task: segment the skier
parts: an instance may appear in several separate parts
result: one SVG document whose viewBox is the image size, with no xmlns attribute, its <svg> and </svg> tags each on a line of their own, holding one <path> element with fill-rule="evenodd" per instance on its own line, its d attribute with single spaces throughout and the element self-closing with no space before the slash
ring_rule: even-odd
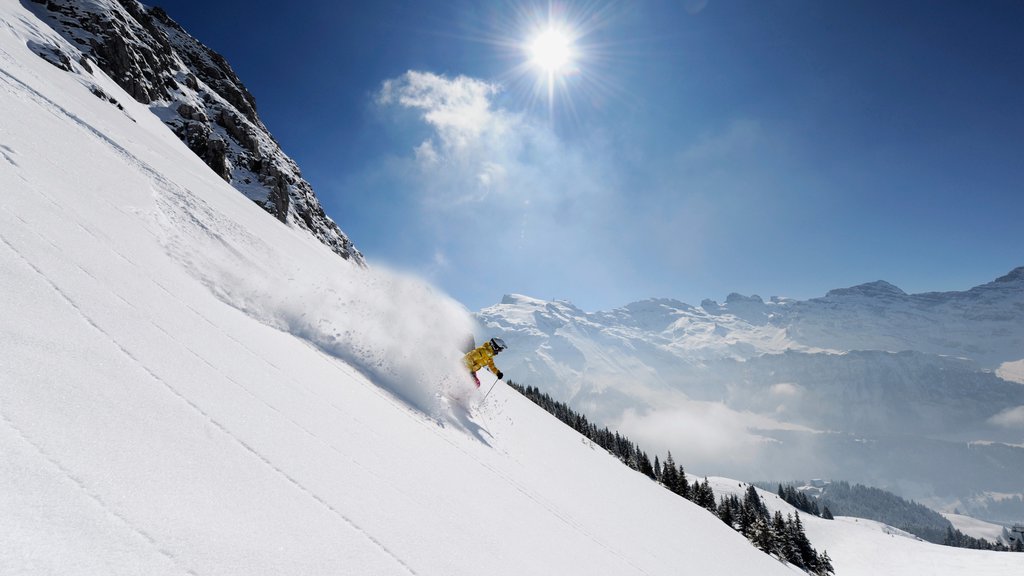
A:
<svg viewBox="0 0 1024 576">
<path fill-rule="evenodd" d="M 481 386 L 480 380 L 476 375 L 476 371 L 486 367 L 500 379 L 503 378 L 503 374 L 495 365 L 493 361 L 493 357 L 508 347 L 501 338 L 491 338 L 490 340 L 466 353 L 463 359 L 465 365 L 473 377 L 477 388 Z"/>
</svg>

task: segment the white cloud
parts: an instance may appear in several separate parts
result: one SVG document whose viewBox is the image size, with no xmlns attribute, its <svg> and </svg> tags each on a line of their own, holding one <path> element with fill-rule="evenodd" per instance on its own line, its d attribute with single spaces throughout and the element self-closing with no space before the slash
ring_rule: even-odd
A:
<svg viewBox="0 0 1024 576">
<path fill-rule="evenodd" d="M 549 127 L 518 112 L 495 106 L 492 99 L 502 90 L 499 85 L 464 76 L 451 78 L 427 72 L 409 71 L 398 78 L 386 81 L 376 97 L 379 105 L 418 111 L 421 119 L 432 132 L 412 150 L 417 172 L 414 184 L 433 207 L 448 207 L 471 202 L 494 201 L 496 196 L 508 200 L 515 198 L 520 207 L 525 198 L 568 197 L 586 193 L 598 188 L 579 152 L 566 147 Z"/>
<path fill-rule="evenodd" d="M 470 155 L 493 136 L 510 131 L 518 121 L 517 117 L 503 110 L 494 110 L 491 105 L 491 98 L 501 90 L 500 86 L 464 76 L 449 78 L 428 72 L 410 71 L 398 78 L 385 81 L 377 97 L 378 104 L 388 106 L 393 105 L 421 111 L 423 121 L 436 131 L 436 141 L 430 138 L 417 146 L 417 158 L 432 163 L 442 160 L 458 160 L 465 155 Z"/>
<path fill-rule="evenodd" d="M 484 162 L 476 179 L 483 188 L 490 188 L 496 186 L 500 186 L 506 175 L 506 169 L 499 164 L 491 162 Z"/>
<path fill-rule="evenodd" d="M 790 397 L 798 395 L 801 390 L 799 386 L 791 383 L 779 383 L 771 386 L 769 390 L 772 395 L 779 396 Z"/>
<path fill-rule="evenodd" d="M 440 158 L 431 138 L 424 141 L 414 149 L 416 159 L 423 165 L 435 165 L 439 163 Z"/>
<path fill-rule="evenodd" d="M 1024 428 L 1024 405 L 1014 408 L 1005 410 L 991 417 L 989 422 L 998 426 L 1009 428 Z"/>
<path fill-rule="evenodd" d="M 413 70 L 384 83 L 376 96 L 376 103 L 407 122 L 412 112 L 419 122 L 404 127 L 417 136 L 407 150 L 392 158 L 380 169 L 381 178 L 397 195 L 396 210 L 408 215 L 409 231 L 421 236 L 414 248 L 424 263 L 434 249 L 443 249 L 453 266 L 427 269 L 447 288 L 466 290 L 481 284 L 471 277 L 503 278 L 508 290 L 531 291 L 536 286 L 589 283 L 608 284 L 606 264 L 621 249 L 615 236 L 607 231 L 618 226 L 626 214 L 622 208 L 638 191 L 620 187 L 618 156 L 602 138 L 592 138 L 586 127 L 561 137 L 549 116 L 539 117 L 499 105 L 500 86 L 464 76 L 451 77 Z"/>
<path fill-rule="evenodd" d="M 735 473 L 751 469 L 754 462 L 759 460 L 765 445 L 776 441 L 761 435 L 757 430 L 794 430 L 811 431 L 805 427 L 778 421 L 761 415 L 733 410 L 722 403 L 688 400 L 682 401 L 676 400 L 662 408 L 640 411 L 626 410 L 615 426 L 641 445 L 662 455 L 670 449 L 675 459 L 699 473 Z"/>
</svg>

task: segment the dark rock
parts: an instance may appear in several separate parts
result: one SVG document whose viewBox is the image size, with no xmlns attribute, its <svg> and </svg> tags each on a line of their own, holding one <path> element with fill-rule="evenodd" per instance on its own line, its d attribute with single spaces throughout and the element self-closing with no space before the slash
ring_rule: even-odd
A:
<svg viewBox="0 0 1024 576">
<path fill-rule="evenodd" d="M 323 211 L 310 184 L 303 179 L 297 166 L 282 150 L 257 115 L 255 99 L 244 86 L 224 57 L 198 42 L 160 8 L 147 8 L 135 0 L 110 0 L 106 3 L 87 0 L 46 0 L 51 25 L 85 53 L 79 61 L 86 72 L 93 73 L 86 56 L 136 100 L 158 111 L 173 132 L 216 173 L 230 183 L 244 185 L 246 194 L 282 222 L 305 229 L 344 258 L 364 264 L 362 256 L 349 239 Z M 50 49 L 35 51 L 58 67 L 73 73 L 71 60 L 59 50 Z M 254 183 L 258 183 L 265 191 L 262 197 Z"/>
</svg>

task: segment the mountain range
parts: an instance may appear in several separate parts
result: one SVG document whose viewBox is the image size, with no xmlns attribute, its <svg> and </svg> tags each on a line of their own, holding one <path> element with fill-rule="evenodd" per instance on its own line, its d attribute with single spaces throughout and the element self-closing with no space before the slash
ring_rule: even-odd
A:
<svg viewBox="0 0 1024 576">
<path fill-rule="evenodd" d="M 803 300 L 730 294 L 723 303 L 705 299 L 698 307 L 670 299 L 641 300 L 610 311 L 586 312 L 565 301 L 544 301 L 514 294 L 476 314 L 483 333 L 501 335 L 509 345 L 499 364 L 512 379 L 545 388 L 571 404 L 650 443 L 690 457 L 701 466 L 745 477 L 763 478 L 832 476 L 885 486 L 905 495 L 947 505 L 965 505 L 984 494 L 1021 493 L 1015 480 L 1024 469 L 1024 393 L 1024 268 L 1017 268 L 994 280 L 965 291 L 909 294 L 890 283 L 879 281 L 829 291 L 823 297 Z M 723 446 L 724 454 L 697 453 L 687 440 L 697 426 L 711 426 L 747 440 Z M 959 479 L 939 474 L 939 465 L 953 454 L 953 461 L 972 468 Z M 886 449 L 864 452 L 863 446 L 880 446 Z"/>
</svg>

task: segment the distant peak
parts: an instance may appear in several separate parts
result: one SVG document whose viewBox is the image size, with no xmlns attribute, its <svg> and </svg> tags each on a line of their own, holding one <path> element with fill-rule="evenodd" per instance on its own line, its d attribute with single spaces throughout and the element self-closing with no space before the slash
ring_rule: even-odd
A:
<svg viewBox="0 0 1024 576">
<path fill-rule="evenodd" d="M 907 296 L 903 290 L 892 284 L 882 280 L 879 280 L 874 282 L 866 283 L 847 288 L 830 290 L 826 297 L 859 295 L 870 297 L 899 296 Z"/>
<path fill-rule="evenodd" d="M 747 303 L 760 304 L 764 304 L 763 299 L 757 295 L 745 296 L 738 293 L 730 293 L 726 299 L 726 303 L 734 305 L 739 304 Z"/>
<path fill-rule="evenodd" d="M 520 294 L 516 294 L 506 294 L 502 297 L 501 304 L 506 305 L 544 305 L 548 302 Z"/>
<path fill-rule="evenodd" d="M 997 278 L 994 282 L 998 283 L 1019 282 L 1024 282 L 1024 266 L 1016 268 L 1012 270 L 1007 274 L 1001 277 Z"/>
<path fill-rule="evenodd" d="M 650 299 L 641 300 L 629 303 L 624 308 L 632 311 L 656 308 L 683 309 L 688 309 L 690 306 L 678 300 L 667 298 L 648 298 Z"/>
<path fill-rule="evenodd" d="M 710 299 L 704 299 L 701 303 L 700 307 L 707 312 L 712 313 L 718 313 L 721 309 L 721 305 L 717 301 Z"/>
</svg>

